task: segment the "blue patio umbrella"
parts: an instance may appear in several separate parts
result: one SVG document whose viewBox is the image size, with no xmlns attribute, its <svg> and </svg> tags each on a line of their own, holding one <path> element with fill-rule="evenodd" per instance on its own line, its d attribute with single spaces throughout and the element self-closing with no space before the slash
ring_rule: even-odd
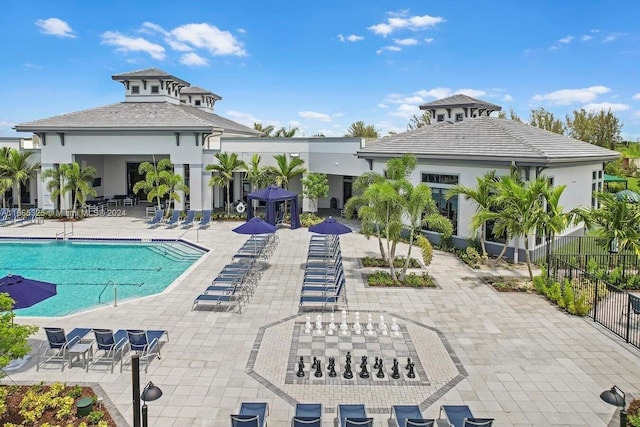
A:
<svg viewBox="0 0 640 427">
<path fill-rule="evenodd" d="M 634 191 L 630 190 L 626 189 L 628 190 L 623 190 L 616 193 L 614 197 L 615 199 L 619 201 L 623 200 L 629 203 L 640 203 L 640 194 Z"/>
<path fill-rule="evenodd" d="M 339 235 L 353 232 L 352 231 L 351 228 L 337 221 L 330 216 L 320 223 L 313 226 L 309 227 L 309 231 L 319 234 L 330 235 Z"/>
<path fill-rule="evenodd" d="M 253 235 L 258 234 L 266 234 L 275 232 L 278 228 L 266 222 L 258 217 L 254 217 L 249 220 L 243 224 L 231 230 L 239 234 Z"/>
<path fill-rule="evenodd" d="M 26 278 L 22 276 L 11 274 L 0 279 L 0 293 L 7 293 L 15 301 L 13 309 L 18 309 L 30 307 L 57 294 L 56 284 Z"/>
</svg>

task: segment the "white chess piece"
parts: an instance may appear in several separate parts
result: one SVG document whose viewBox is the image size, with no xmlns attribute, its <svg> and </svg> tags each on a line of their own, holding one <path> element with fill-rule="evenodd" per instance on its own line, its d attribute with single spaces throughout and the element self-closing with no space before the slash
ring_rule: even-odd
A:
<svg viewBox="0 0 640 427">
<path fill-rule="evenodd" d="M 359 321 L 360 319 L 360 314 L 361 313 L 357 312 L 355 314 L 355 321 L 353 326 L 353 330 L 355 331 L 357 330 L 361 330 L 362 328 Z"/>
<path fill-rule="evenodd" d="M 374 334 L 374 328 L 372 320 L 372 317 L 371 312 L 368 316 L 368 321 L 366 326 L 367 332 L 367 333 L 369 336 L 373 336 Z"/>
<path fill-rule="evenodd" d="M 380 322 L 378 326 L 379 330 L 381 331 L 381 335 L 386 336 L 388 335 L 388 331 L 387 330 L 388 328 L 384 321 L 384 315 L 380 315 Z"/>
<path fill-rule="evenodd" d="M 320 314 L 316 316 L 316 334 L 319 335 L 323 335 L 324 333 L 323 329 L 322 328 L 322 314 L 321 316 Z"/>
<path fill-rule="evenodd" d="M 396 337 L 400 335 L 398 323 L 397 325 L 397 319 L 394 317 L 392 317 L 392 321 L 391 330 L 392 331 L 394 336 L 396 336 Z"/>
<path fill-rule="evenodd" d="M 311 317 L 310 315 L 306 315 L 306 320 L 304 332 L 308 334 L 311 333 L 312 327 L 311 321 Z"/>
<path fill-rule="evenodd" d="M 340 325 L 339 328 L 341 332 L 341 335 L 345 336 L 346 334 L 347 336 L 349 327 L 347 323 L 347 314 L 345 310 L 343 308 L 342 313 L 342 320 Z"/>
<path fill-rule="evenodd" d="M 328 329 L 332 331 L 336 329 L 335 321 L 335 317 L 333 311 L 330 316 L 330 324 L 328 325 Z"/>
</svg>

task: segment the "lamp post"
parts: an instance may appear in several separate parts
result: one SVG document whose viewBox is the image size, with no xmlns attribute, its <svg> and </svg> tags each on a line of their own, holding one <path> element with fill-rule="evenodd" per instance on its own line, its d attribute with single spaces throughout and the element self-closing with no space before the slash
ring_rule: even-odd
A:
<svg viewBox="0 0 640 427">
<path fill-rule="evenodd" d="M 133 411 L 133 427 L 140 427 L 140 388 L 139 355 L 135 354 L 131 356 L 132 379 L 132 383 Z"/>
<path fill-rule="evenodd" d="M 142 427 L 148 427 L 148 412 L 147 401 L 153 401 L 158 400 L 163 394 L 160 388 L 156 386 L 150 381 L 149 381 L 142 391 L 140 398 L 144 403 L 142 407 Z"/>
<path fill-rule="evenodd" d="M 600 397 L 603 401 L 607 403 L 621 408 L 620 415 L 620 427 L 627 427 L 627 415 L 626 408 L 625 393 L 619 388 L 615 385 L 613 385 L 610 390 L 606 390 L 601 393 Z"/>
</svg>

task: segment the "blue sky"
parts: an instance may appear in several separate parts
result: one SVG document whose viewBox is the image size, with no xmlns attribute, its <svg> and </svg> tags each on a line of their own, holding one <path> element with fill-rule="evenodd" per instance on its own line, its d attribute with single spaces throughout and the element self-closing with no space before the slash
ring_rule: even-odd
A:
<svg viewBox="0 0 640 427">
<path fill-rule="evenodd" d="M 300 135 L 343 136 L 351 124 L 360 120 L 373 125 L 384 135 L 389 131 L 403 131 L 420 104 L 460 92 L 511 108 L 525 119 L 532 108 L 543 107 L 563 117 L 575 109 L 612 109 L 624 124 L 623 137 L 634 140 L 640 139 L 640 33 L 637 27 L 640 5 L 636 0 L 607 1 L 543 0 L 532 2 L 497 0 L 491 2 L 440 0 L 221 1 L 71 0 L 64 1 L 4 0 L 0 22 L 0 35 L 3 39 L 0 100 L 0 136 L 18 136 L 11 128 L 18 123 L 123 101 L 123 86 L 111 80 L 111 75 L 154 66 L 222 96 L 215 109 L 218 114 L 250 126 L 254 123 L 300 128 Z"/>
</svg>

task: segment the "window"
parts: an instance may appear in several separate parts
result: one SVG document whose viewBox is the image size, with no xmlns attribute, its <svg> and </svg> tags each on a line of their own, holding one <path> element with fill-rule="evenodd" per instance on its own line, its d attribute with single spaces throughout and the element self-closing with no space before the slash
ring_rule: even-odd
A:
<svg viewBox="0 0 640 427">
<path fill-rule="evenodd" d="M 440 122 L 444 121 L 444 114 L 438 114 L 437 117 L 437 121 Z"/>
<path fill-rule="evenodd" d="M 154 85 L 152 86 L 151 87 L 151 93 L 154 94 L 159 94 L 159 86 L 155 85 Z"/>
<path fill-rule="evenodd" d="M 463 120 L 463 114 L 461 113 L 456 113 L 455 117 L 455 121 L 458 122 Z"/>
<path fill-rule="evenodd" d="M 597 192 L 601 192 L 603 189 L 603 170 L 592 171 L 592 187 L 591 206 L 594 208 L 599 208 L 600 204 L 595 194 Z"/>
<path fill-rule="evenodd" d="M 199 100 L 195 100 L 195 106 L 199 106 L 201 105 L 201 101 Z"/>
<path fill-rule="evenodd" d="M 424 173 L 422 175 L 422 182 L 430 184 L 439 184 L 454 185 L 458 184 L 459 178 L 457 175 L 440 174 Z"/>
<path fill-rule="evenodd" d="M 450 220 L 453 226 L 453 234 L 456 235 L 458 225 L 457 221 L 458 217 L 458 197 L 456 196 L 446 201 L 445 195 L 451 186 L 458 184 L 459 178 L 457 175 L 442 174 L 426 173 L 422 173 L 422 182 L 428 184 L 432 191 L 432 197 L 441 215 L 442 215 Z"/>
<path fill-rule="evenodd" d="M 140 87 L 136 85 L 137 86 L 132 86 L 131 89 L 131 93 L 134 94 L 139 94 L 140 92 Z"/>
</svg>

